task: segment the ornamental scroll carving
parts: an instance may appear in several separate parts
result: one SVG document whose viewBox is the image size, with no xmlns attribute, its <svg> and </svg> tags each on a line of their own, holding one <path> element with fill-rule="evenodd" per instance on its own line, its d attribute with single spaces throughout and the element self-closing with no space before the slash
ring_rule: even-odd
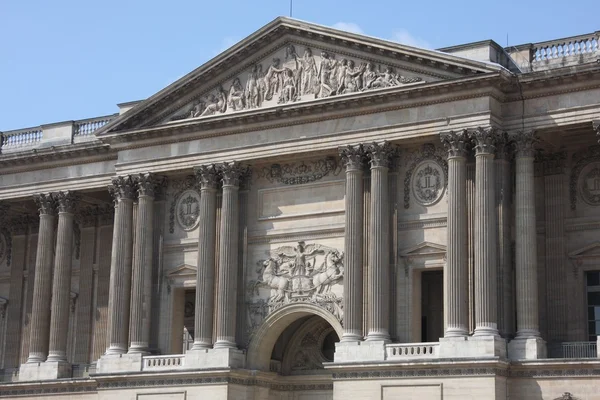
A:
<svg viewBox="0 0 600 400">
<path fill-rule="evenodd" d="M 257 170 L 257 178 L 263 178 L 272 183 L 278 182 L 287 185 L 293 185 L 311 183 L 320 180 L 329 175 L 338 176 L 343 169 L 335 157 L 327 157 L 322 159 L 283 164 L 276 164 Z"/>
<path fill-rule="evenodd" d="M 446 153 L 442 148 L 437 148 L 432 144 L 424 144 L 421 149 L 406 153 L 403 157 L 405 164 L 407 168 L 404 181 L 404 209 L 410 208 L 411 189 L 416 202 L 425 206 L 433 205 L 443 197 L 448 178 L 448 169 L 447 162 L 445 158 Z"/>
<path fill-rule="evenodd" d="M 196 98 L 172 115 L 168 120 L 178 120 L 217 115 L 291 103 L 306 100 L 323 98 L 405 85 L 422 81 L 420 77 L 410 77 L 404 76 L 392 66 L 373 62 L 308 47 L 300 48 L 292 43 L 274 53 L 269 60 L 257 63 L 228 80 L 221 83 Z"/>
<path fill-rule="evenodd" d="M 572 166 L 569 185 L 571 209 L 575 211 L 577 203 L 578 191 L 586 203 L 596 206 L 600 204 L 600 181 L 597 180 L 597 173 L 595 169 L 600 167 L 600 146 L 593 146 L 572 155 Z"/>
<path fill-rule="evenodd" d="M 309 244 L 301 241 L 295 246 L 283 246 L 267 252 L 268 258 L 257 262 L 256 279 L 249 281 L 247 287 L 247 295 L 250 300 L 247 304 L 250 335 L 270 313 L 286 305 L 294 303 L 308 303 L 317 305 L 327 310 L 341 322 L 343 318 L 341 291 L 344 272 L 343 253 L 336 249 L 318 244 Z"/>
</svg>

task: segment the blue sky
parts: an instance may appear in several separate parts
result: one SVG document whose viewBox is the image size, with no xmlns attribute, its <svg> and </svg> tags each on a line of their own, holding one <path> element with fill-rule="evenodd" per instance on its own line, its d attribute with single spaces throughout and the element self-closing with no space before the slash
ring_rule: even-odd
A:
<svg viewBox="0 0 600 400">
<path fill-rule="evenodd" d="M 90 1 L 74 0 L 0 0 L 0 131 L 116 113 L 118 103 L 146 98 L 179 78 L 280 15 L 289 15 L 289 0 L 197 0 L 193 1 L 115 0 Z M 420 46 L 437 48 L 492 38 L 504 46 L 508 40 L 511 45 L 540 41 L 593 32 L 600 29 L 597 14 L 597 1 L 585 0 L 561 3 L 537 0 L 515 1 L 451 1 L 345 0 L 294 0 L 293 17 L 311 22 Z"/>
</svg>

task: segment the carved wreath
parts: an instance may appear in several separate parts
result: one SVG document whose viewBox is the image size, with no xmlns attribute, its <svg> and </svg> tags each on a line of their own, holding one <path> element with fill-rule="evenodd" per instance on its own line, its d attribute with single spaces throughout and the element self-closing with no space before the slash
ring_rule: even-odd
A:
<svg viewBox="0 0 600 400">
<path fill-rule="evenodd" d="M 404 182 L 404 208 L 406 209 L 410 208 L 410 193 L 411 179 L 415 170 L 423 161 L 430 160 L 440 165 L 444 175 L 444 182 L 448 182 L 448 168 L 446 159 L 442 156 L 443 150 L 437 148 L 432 144 L 428 143 L 423 145 L 422 149 L 413 153 L 412 156 L 412 162 L 406 172 Z"/>
<path fill-rule="evenodd" d="M 600 193 L 595 188 L 593 189 L 589 187 L 589 180 L 596 180 L 600 179 L 600 167 L 595 167 L 584 176 L 582 180 L 582 184 L 581 188 L 582 194 L 585 200 L 592 205 L 596 205 L 600 204 Z"/>
<path fill-rule="evenodd" d="M 178 210 L 178 215 L 180 223 L 184 229 L 192 229 L 197 224 L 199 216 L 199 201 L 194 195 L 188 194 L 179 201 Z M 186 213 L 186 209 L 190 211 Z"/>
<path fill-rule="evenodd" d="M 415 188 L 417 196 L 423 204 L 430 204 L 436 201 L 438 197 L 439 193 L 442 188 L 441 178 L 439 171 L 435 168 L 431 167 L 431 165 L 427 165 L 426 167 L 421 169 L 417 172 Z M 433 188 L 423 186 L 421 178 L 425 177 L 427 176 L 433 176 L 434 180 L 435 180 Z"/>
<path fill-rule="evenodd" d="M 576 153 L 572 156 L 572 163 L 575 164 L 571 171 L 569 186 L 571 209 L 575 211 L 577 202 L 577 188 L 580 174 L 586 166 L 593 162 L 600 162 L 600 146 L 592 146 L 584 150 Z"/>
</svg>

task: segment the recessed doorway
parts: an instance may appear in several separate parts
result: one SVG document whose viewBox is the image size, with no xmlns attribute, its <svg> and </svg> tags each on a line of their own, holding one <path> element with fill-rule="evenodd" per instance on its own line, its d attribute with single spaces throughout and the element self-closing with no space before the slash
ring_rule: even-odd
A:
<svg viewBox="0 0 600 400">
<path fill-rule="evenodd" d="M 443 287 L 443 271 L 437 270 L 435 271 L 423 271 L 421 278 L 421 342 L 437 342 L 444 333 Z"/>
</svg>

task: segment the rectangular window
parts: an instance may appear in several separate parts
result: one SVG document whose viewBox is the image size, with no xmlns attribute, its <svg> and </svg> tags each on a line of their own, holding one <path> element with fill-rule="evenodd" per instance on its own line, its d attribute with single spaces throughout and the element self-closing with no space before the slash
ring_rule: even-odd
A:
<svg viewBox="0 0 600 400">
<path fill-rule="evenodd" d="M 586 273 L 587 308 L 588 322 L 588 341 L 596 341 L 598 336 L 600 335 L 600 271 L 590 271 Z"/>
</svg>

